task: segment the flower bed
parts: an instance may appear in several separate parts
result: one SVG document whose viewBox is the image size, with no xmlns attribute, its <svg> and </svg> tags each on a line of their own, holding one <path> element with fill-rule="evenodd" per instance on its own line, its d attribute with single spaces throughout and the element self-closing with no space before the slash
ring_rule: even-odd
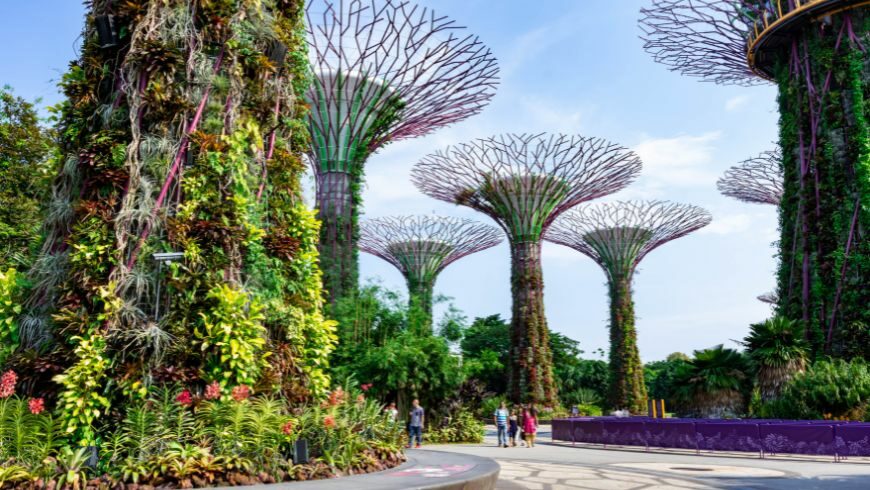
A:
<svg viewBox="0 0 870 490">
<path fill-rule="evenodd" d="M 14 395 L 15 375 L 11 370 L 0 377 L 0 456 L 5 463 L 0 470 L 0 488 L 62 489 L 95 488 L 120 489 L 181 488 L 254 484 L 326 478 L 384 470 L 405 461 L 401 449 L 402 429 L 384 416 L 381 406 L 360 395 L 353 396 L 338 388 L 321 404 L 298 408 L 289 407 L 282 401 L 266 396 L 252 396 L 249 386 L 237 386 L 228 392 L 209 384 L 201 393 L 169 387 L 152 390 L 152 394 L 130 402 L 125 414 L 108 414 L 107 423 L 96 430 L 96 446 L 80 447 L 69 443 L 63 421 L 47 410 L 45 401 L 39 398 L 24 399 Z M 307 441 L 310 460 L 294 463 L 294 448 L 299 440 Z"/>
</svg>

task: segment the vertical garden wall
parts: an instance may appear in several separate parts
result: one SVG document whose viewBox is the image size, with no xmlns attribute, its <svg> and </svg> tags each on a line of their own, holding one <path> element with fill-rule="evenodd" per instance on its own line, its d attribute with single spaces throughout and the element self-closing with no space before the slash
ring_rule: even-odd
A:
<svg viewBox="0 0 870 490">
<path fill-rule="evenodd" d="M 333 324 L 322 317 L 321 279 L 316 248 L 319 226 L 312 212 L 303 206 L 299 181 L 309 140 L 304 122 L 306 108 L 301 99 L 309 84 L 302 0 L 145 0 L 120 2 L 95 0 L 87 15 L 80 55 L 61 82 L 67 99 L 59 109 L 60 167 L 45 228 L 45 245 L 31 276 L 32 286 L 23 313 L 15 319 L 22 343 L 5 363 L 22 377 L 22 388 L 56 401 L 68 431 L 84 442 L 93 442 L 93 427 L 105 413 L 144 395 L 157 384 L 174 383 L 199 393 L 208 385 L 218 385 L 223 396 L 242 384 L 259 393 L 276 393 L 295 401 L 323 394 L 329 383 L 322 370 L 333 344 Z"/>
<path fill-rule="evenodd" d="M 779 313 L 789 318 L 803 320 L 814 352 L 849 357 L 867 354 L 870 323 L 870 288 L 870 238 L 870 145 L 868 141 L 868 110 L 865 100 L 870 88 L 870 60 L 866 52 L 870 29 L 870 18 L 866 9 L 860 8 L 829 17 L 824 23 L 811 23 L 795 34 L 790 46 L 776 61 L 776 78 L 779 89 L 780 125 L 780 144 L 784 149 L 782 163 L 785 186 L 779 217 L 781 230 L 778 279 Z"/>
</svg>

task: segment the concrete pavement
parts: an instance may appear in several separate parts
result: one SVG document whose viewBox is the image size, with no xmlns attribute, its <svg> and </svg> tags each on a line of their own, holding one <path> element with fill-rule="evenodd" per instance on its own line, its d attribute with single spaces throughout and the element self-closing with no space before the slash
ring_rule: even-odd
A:
<svg viewBox="0 0 870 490">
<path fill-rule="evenodd" d="M 494 427 L 489 427 L 485 445 L 453 445 L 429 446 L 427 450 L 445 451 L 492 458 L 500 463 L 502 470 L 497 488 L 506 490 L 527 489 L 553 490 L 558 489 L 609 489 L 690 488 L 766 489 L 870 489 L 870 460 L 864 459 L 838 463 L 832 461 L 795 458 L 760 459 L 751 455 L 733 454 L 708 454 L 696 455 L 691 452 L 654 451 L 646 452 L 642 449 L 602 449 L 550 442 L 549 426 L 542 426 L 538 436 L 540 443 L 534 448 L 496 448 Z"/>
</svg>

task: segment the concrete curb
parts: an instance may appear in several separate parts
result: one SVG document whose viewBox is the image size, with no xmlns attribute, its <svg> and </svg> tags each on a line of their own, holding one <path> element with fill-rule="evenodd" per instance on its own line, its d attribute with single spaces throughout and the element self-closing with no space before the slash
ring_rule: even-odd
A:
<svg viewBox="0 0 870 490">
<path fill-rule="evenodd" d="M 382 472 L 323 480 L 300 482 L 287 482 L 269 485 L 257 485 L 243 488 L 277 490 L 468 490 L 491 490 L 495 489 L 501 467 L 493 459 L 463 454 L 434 451 L 411 450 L 406 452 L 407 460 L 403 465 Z"/>
</svg>

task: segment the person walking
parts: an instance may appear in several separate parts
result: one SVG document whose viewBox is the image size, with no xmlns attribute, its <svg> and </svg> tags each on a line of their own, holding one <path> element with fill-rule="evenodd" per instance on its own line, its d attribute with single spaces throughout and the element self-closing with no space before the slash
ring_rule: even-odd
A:
<svg viewBox="0 0 870 490">
<path fill-rule="evenodd" d="M 493 413 L 493 420 L 497 428 L 498 446 L 506 448 L 508 447 L 507 434 L 507 429 L 509 414 L 505 402 L 501 401 L 499 408 Z"/>
<path fill-rule="evenodd" d="M 518 418 L 515 412 L 511 411 L 509 416 L 508 423 L 508 435 L 511 447 L 516 447 L 518 444 L 517 440 L 519 431 L 519 427 Z"/>
<path fill-rule="evenodd" d="M 398 411 L 396 407 L 396 402 L 391 402 L 385 409 L 385 413 L 390 421 L 394 423 L 398 422 Z"/>
<path fill-rule="evenodd" d="M 409 424 L 409 440 L 407 448 L 411 448 L 415 438 L 416 438 L 416 448 L 420 448 L 422 445 L 422 432 L 425 420 L 425 412 L 418 399 L 414 399 L 412 403 L 412 408 L 409 413 L 410 417 Z"/>
<path fill-rule="evenodd" d="M 526 441 L 527 447 L 534 447 L 536 433 L 538 425 L 537 418 L 537 411 L 533 408 L 524 411 L 523 416 L 523 429 L 524 437 Z"/>
</svg>

